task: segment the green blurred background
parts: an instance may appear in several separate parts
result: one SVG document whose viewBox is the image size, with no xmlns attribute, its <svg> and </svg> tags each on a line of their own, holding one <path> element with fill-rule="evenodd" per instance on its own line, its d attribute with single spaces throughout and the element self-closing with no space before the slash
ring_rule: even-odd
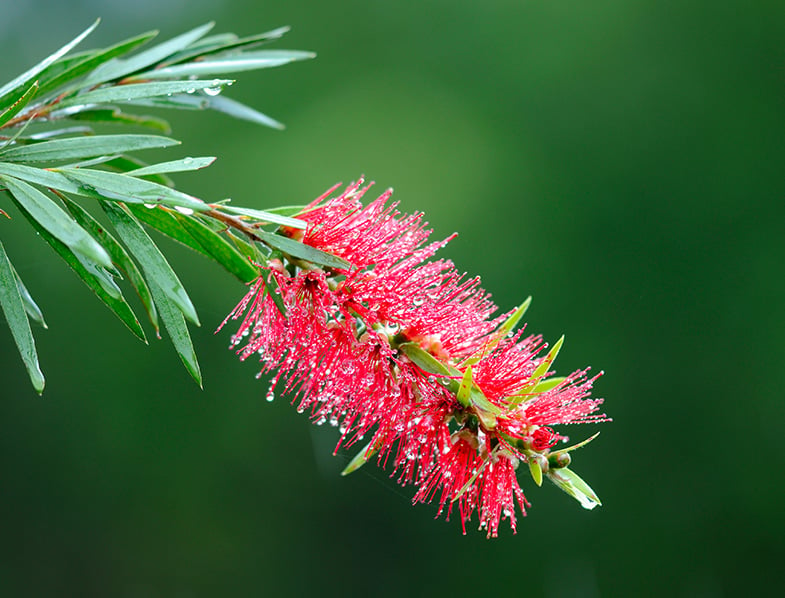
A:
<svg viewBox="0 0 785 598">
<path fill-rule="evenodd" d="M 410 506 L 411 488 L 401 488 L 373 466 L 341 479 L 347 456 L 330 456 L 338 432 L 312 426 L 283 399 L 265 403 L 266 383 L 227 349 L 229 334 L 212 331 L 243 293 L 242 285 L 202 258 L 164 243 L 199 311 L 204 327 L 193 332 L 205 379 L 204 392 L 194 386 L 167 341 L 140 345 L 24 224 L 2 221 L 3 242 L 50 324 L 36 334 L 48 386 L 42 399 L 34 395 L 4 322 L 0 326 L 0 539 L 0 594 L 11 596 L 501 595 L 542 596 L 742 596 L 777 587 L 785 555 L 782 450 L 784 335 L 785 4 L 780 1 L 728 2 L 598 1 L 373 1 L 303 2 L 120 0 L 58 2 L 2 0 L 0 80 L 8 80 L 83 30 L 98 15 L 105 20 L 86 45 L 101 46 L 155 27 L 165 38 L 215 18 L 218 30 L 249 34 L 288 24 L 294 31 L 274 47 L 315 50 L 317 60 L 243 75 L 229 93 L 288 124 L 285 132 L 248 126 L 217 114 L 167 114 L 184 145 L 167 156 L 219 155 L 213 168 L 177 179 L 182 189 L 213 201 L 230 195 L 239 205 L 260 207 L 307 202 L 332 184 L 365 174 L 383 189 L 392 185 L 404 211 L 424 210 L 438 237 L 461 232 L 442 254 L 482 280 L 505 310 L 533 294 L 528 325 L 551 341 L 567 333 L 558 364 L 562 373 L 588 365 L 606 372 L 595 387 L 614 423 L 568 430 L 576 440 L 602 429 L 599 440 L 576 455 L 575 467 L 599 492 L 605 505 L 589 513 L 549 483 L 540 488 L 520 476 L 533 507 L 515 537 L 506 528 L 495 542 L 474 530 L 462 537 L 459 522 L 434 521 L 435 506 Z"/>
</svg>

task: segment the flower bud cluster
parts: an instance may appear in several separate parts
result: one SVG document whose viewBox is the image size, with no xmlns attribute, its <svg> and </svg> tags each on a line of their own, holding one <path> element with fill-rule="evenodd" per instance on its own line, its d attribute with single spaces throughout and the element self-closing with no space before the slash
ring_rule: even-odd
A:
<svg viewBox="0 0 785 598">
<path fill-rule="evenodd" d="M 328 422 L 341 430 L 337 448 L 363 442 L 365 446 L 347 469 L 349 473 L 373 457 L 402 483 L 416 486 L 414 502 L 431 502 L 435 497 L 448 519 L 456 503 L 463 529 L 477 512 L 481 529 L 494 538 L 503 519 L 516 529 L 516 506 L 524 516 L 528 503 L 518 483 L 516 470 L 525 462 L 538 486 L 544 473 L 585 505 L 598 501 L 589 487 L 568 468 L 571 448 L 554 451 L 554 445 L 567 438 L 550 428 L 555 425 L 606 421 L 606 416 L 597 413 L 602 400 L 589 398 L 594 379 L 583 369 L 563 378 L 553 378 L 549 369 L 556 353 L 543 354 L 547 348 L 541 336 L 510 332 L 523 309 L 493 317 L 496 307 L 476 279 L 460 274 L 449 260 L 430 259 L 448 240 L 426 244 L 429 234 L 421 214 L 400 214 L 388 191 L 364 207 L 359 200 L 368 189 L 361 179 L 330 199 L 334 187 L 296 216 L 307 223 L 306 230 L 280 229 L 280 234 L 346 261 L 347 268 L 316 266 L 284 254 L 267 264 L 261 276 L 227 319 L 242 319 L 231 343 L 243 360 L 255 354 L 263 364 L 260 374 L 273 373 L 271 390 L 290 394 L 299 412 L 308 412 L 316 425 Z"/>
</svg>

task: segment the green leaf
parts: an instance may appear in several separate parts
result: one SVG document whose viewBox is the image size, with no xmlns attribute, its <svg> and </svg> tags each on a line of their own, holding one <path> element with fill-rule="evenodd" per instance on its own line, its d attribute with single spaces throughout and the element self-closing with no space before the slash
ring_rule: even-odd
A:
<svg viewBox="0 0 785 598">
<path fill-rule="evenodd" d="M 222 211 L 242 216 L 265 223 L 277 224 L 281 226 L 286 226 L 291 228 L 303 230 L 307 227 L 307 223 L 301 220 L 277 214 L 272 211 L 266 211 L 237 207 L 223 204 L 219 207 Z"/>
<path fill-rule="evenodd" d="M 266 277 L 263 272 L 262 278 L 267 292 L 271 297 L 279 312 L 285 317 L 286 315 L 286 307 L 281 296 L 280 289 L 276 279 L 271 272 Z"/>
<path fill-rule="evenodd" d="M 256 230 L 255 233 L 265 244 L 286 254 L 292 257 L 304 260 L 313 264 L 332 268 L 343 269 L 349 269 L 352 265 L 341 258 L 314 248 L 289 238 L 274 234 L 261 230 Z"/>
<path fill-rule="evenodd" d="M 214 110 L 218 112 L 223 113 L 238 119 L 278 129 L 285 129 L 283 124 L 253 108 L 241 103 L 237 101 L 221 95 L 207 99 L 204 108 Z"/>
<path fill-rule="evenodd" d="M 208 258 L 213 258 L 195 238 L 186 231 L 171 212 L 167 209 L 156 206 L 152 208 L 138 205 L 128 204 L 127 207 L 136 218 L 161 233 L 173 239 Z"/>
<path fill-rule="evenodd" d="M 465 407 L 468 407 L 471 403 L 471 391 L 473 386 L 472 371 L 471 366 L 468 366 L 465 371 L 457 392 L 456 397 L 459 403 Z"/>
<path fill-rule="evenodd" d="M 165 133 L 170 133 L 170 128 L 169 123 L 165 120 L 154 116 L 130 114 L 123 112 L 118 108 L 97 108 L 82 110 L 69 114 L 65 117 L 71 120 L 97 122 L 125 125 L 133 125 L 153 129 Z"/>
<path fill-rule="evenodd" d="M 2 180 L 14 197 L 32 217 L 53 235 L 75 252 L 81 254 L 105 268 L 112 269 L 112 262 L 105 249 L 50 199 L 40 191 L 24 182 L 11 177 L 0 176 Z"/>
<path fill-rule="evenodd" d="M 228 232 L 228 238 L 243 256 L 256 263 L 261 263 L 264 261 L 263 257 L 257 247 L 229 231 Z"/>
<path fill-rule="evenodd" d="M 73 61 L 59 73 L 50 78 L 42 77 L 41 96 L 60 87 L 65 84 L 78 78 L 114 58 L 127 53 L 146 43 L 158 34 L 154 30 L 123 41 L 103 50 L 93 51 Z"/>
<path fill-rule="evenodd" d="M 533 388 L 535 388 L 546 381 L 542 379 L 547 373 L 550 367 L 556 358 L 564 341 L 564 335 L 557 341 L 553 346 L 547 355 L 538 365 L 530 377 L 530 382 L 525 385 L 516 395 L 512 396 L 510 401 L 512 405 L 517 405 L 525 398 L 530 398 L 533 396 L 531 392 Z M 545 391 L 538 391 L 538 394 Z"/>
<path fill-rule="evenodd" d="M 510 316 L 500 327 L 498 331 L 502 337 L 507 335 L 514 329 L 528 309 L 533 298 L 530 295 Z"/>
<path fill-rule="evenodd" d="M 554 345 L 546 356 L 537 367 L 532 375 L 532 379 L 540 378 L 545 375 L 556 358 L 564 341 L 564 335 L 562 335 L 558 341 Z"/>
<path fill-rule="evenodd" d="M 399 349 L 416 365 L 421 369 L 427 373 L 433 374 L 450 378 L 451 373 L 447 366 L 423 349 L 417 343 L 411 342 L 407 342 L 399 345 Z M 457 392 L 457 381 L 453 381 L 456 383 L 454 392 Z"/>
<path fill-rule="evenodd" d="M 200 243 L 213 259 L 242 282 L 250 282 L 257 279 L 260 271 L 254 266 L 222 237 L 211 229 L 194 218 L 181 215 L 175 215 L 180 224 Z"/>
<path fill-rule="evenodd" d="M 223 57 L 219 57 L 154 69 L 139 74 L 138 77 L 142 79 L 165 79 L 187 77 L 213 76 L 279 66 L 295 61 L 313 58 L 315 54 L 311 52 L 283 50 L 265 50 L 267 51 L 249 52 Z"/>
<path fill-rule="evenodd" d="M 209 98 L 201 93 L 197 92 L 191 94 L 174 94 L 170 96 L 159 96 L 134 100 L 126 103 L 131 105 L 158 108 L 164 108 L 184 110 L 206 110 L 209 106 Z"/>
<path fill-rule="evenodd" d="M 190 61 L 194 59 L 216 54 L 222 54 L 232 50 L 240 50 L 280 38 L 291 29 L 287 25 L 267 32 L 239 39 L 235 34 L 219 34 L 203 38 L 182 51 L 171 56 L 160 64 L 166 66 Z"/>
<path fill-rule="evenodd" d="M 114 59 L 104 64 L 91 73 L 85 82 L 85 86 L 92 86 L 109 81 L 121 78 L 147 68 L 182 50 L 203 36 L 213 27 L 214 23 L 210 22 L 153 47 L 128 59 Z"/>
<path fill-rule="evenodd" d="M 0 241 L 0 303 L 15 342 L 34 388 L 40 394 L 44 391 L 45 380 L 40 368 L 35 343 L 25 310 L 25 306 L 19 292 L 16 275 L 2 243 Z"/>
<path fill-rule="evenodd" d="M 67 209 L 82 228 L 89 231 L 108 251 L 114 263 L 125 273 L 140 299 L 157 334 L 159 330 L 157 313 L 148 287 L 137 267 L 125 250 L 109 232 L 84 209 L 66 195 L 61 193 L 60 197 Z"/>
<path fill-rule="evenodd" d="M 45 321 L 41 310 L 31 295 L 18 274 L 14 268 L 14 274 L 16 278 L 19 293 L 24 304 L 25 310 L 28 316 L 38 323 L 46 330 L 48 327 Z"/>
<path fill-rule="evenodd" d="M 281 206 L 273 208 L 268 208 L 266 212 L 281 216 L 292 217 L 302 213 L 306 206 L 302 205 L 295 205 L 291 206 Z M 293 228 L 304 229 L 306 225 L 305 221 L 294 219 L 301 225 Z"/>
<path fill-rule="evenodd" d="M 215 161 L 216 157 L 198 157 L 194 158 L 188 157 L 183 159 L 155 164 L 127 172 L 128 174 L 135 177 L 154 174 L 180 172 L 191 171 L 201 169 L 210 165 Z"/>
<path fill-rule="evenodd" d="M 4 125 L 20 112 L 32 99 L 36 94 L 38 90 L 38 82 L 34 82 L 26 92 L 13 104 L 0 114 L 0 128 Z"/>
<path fill-rule="evenodd" d="M 127 211 L 121 206 L 111 202 L 100 202 L 115 229 L 133 255 L 137 258 L 151 288 L 155 285 L 184 315 L 196 325 L 200 325 L 195 309 L 188 295 L 179 279 L 161 252 L 144 230 L 140 223 Z M 160 305 L 157 298 L 156 303 Z"/>
<path fill-rule="evenodd" d="M 372 447 L 373 441 L 371 441 L 355 456 L 341 472 L 341 476 L 345 476 L 357 470 L 361 467 L 375 454 L 378 449 L 376 446 Z"/>
<path fill-rule="evenodd" d="M 284 125 L 268 116 L 248 106 L 224 96 L 208 96 L 201 93 L 189 94 L 183 94 L 168 96 L 162 96 L 136 100 L 129 103 L 134 105 L 164 108 L 199 110 L 211 109 L 239 119 L 283 130 Z"/>
<path fill-rule="evenodd" d="M 66 192 L 80 194 L 80 187 L 58 172 L 50 170 L 22 165 L 17 165 L 0 162 L 0 175 L 4 175 L 9 176 L 49 188 L 57 189 Z"/>
<path fill-rule="evenodd" d="M 81 258 L 42 227 L 20 206 L 20 210 L 39 234 L 74 271 L 82 280 L 98 297 L 129 329 L 138 338 L 146 343 L 146 338 L 143 330 L 132 310 L 117 289 L 117 296 L 105 290 L 110 286 L 106 279 L 111 280 L 106 272 Z"/>
<path fill-rule="evenodd" d="M 528 460 L 528 464 L 531 476 L 535 483 L 538 487 L 542 485 L 542 479 L 543 473 L 542 468 L 538 460 L 535 456 L 530 456 Z"/>
<path fill-rule="evenodd" d="M 552 377 L 554 378 L 549 378 L 540 382 L 530 391 L 529 395 L 540 394 L 546 392 L 558 386 L 563 383 L 566 379 L 566 377 Z"/>
<path fill-rule="evenodd" d="M 575 473 L 568 468 L 567 467 L 551 470 L 546 474 L 556 485 L 579 502 L 583 508 L 591 510 L 602 503 L 590 486 Z"/>
<path fill-rule="evenodd" d="M 68 97 L 58 104 L 58 109 L 80 105 L 133 102 L 135 100 L 182 93 L 191 93 L 203 89 L 216 89 L 233 82 L 231 80 L 219 79 L 206 80 L 166 81 L 160 82 L 127 84 L 101 88 Z"/>
<path fill-rule="evenodd" d="M 126 174 L 141 168 L 145 168 L 150 165 L 131 155 L 115 156 L 103 164 L 106 167 L 111 168 L 119 173 Z M 148 175 L 134 175 L 147 181 L 161 185 L 170 188 L 174 188 L 174 183 L 169 177 L 164 174 L 150 174 Z M 134 205 L 133 203 L 128 205 Z"/>
<path fill-rule="evenodd" d="M 52 129 L 33 134 L 28 135 L 20 139 L 18 143 L 36 142 L 64 136 L 77 135 L 92 135 L 94 132 L 89 126 L 73 126 L 59 129 Z"/>
<path fill-rule="evenodd" d="M 200 369 L 187 326 L 179 306 L 170 300 L 170 295 L 158 286 L 154 279 L 150 279 L 150 288 L 163 323 L 177 352 L 188 372 L 201 388 L 202 380 Z"/>
<path fill-rule="evenodd" d="M 61 173 L 72 183 L 68 189 L 53 185 L 49 185 L 64 191 L 88 197 L 133 203 L 144 203 L 165 205 L 171 207 L 180 207 L 197 211 L 205 211 L 210 209 L 208 205 L 194 197 L 165 186 L 124 174 L 81 168 L 62 167 L 48 171 L 54 173 Z"/>
<path fill-rule="evenodd" d="M 22 94 L 19 90 L 28 88 L 41 72 L 67 53 L 77 45 L 95 29 L 100 21 L 100 19 L 94 22 L 91 26 L 70 42 L 59 49 L 37 64 L 8 83 L 0 89 L 0 109 L 3 109 L 17 101 Z"/>
<path fill-rule="evenodd" d="M 565 453 L 573 451 L 586 445 L 595 439 L 600 435 L 600 431 L 590 437 L 574 445 L 567 447 L 559 449 L 550 454 L 555 455 L 561 453 Z"/>
<path fill-rule="evenodd" d="M 26 146 L 16 146 L 0 151 L 0 159 L 7 162 L 40 162 L 63 161 L 93 157 L 108 154 L 118 154 L 154 148 L 161 148 L 179 145 L 180 142 L 166 137 L 149 135 L 128 134 L 126 135 L 98 135 L 94 136 L 59 139 L 34 144 Z"/>
</svg>

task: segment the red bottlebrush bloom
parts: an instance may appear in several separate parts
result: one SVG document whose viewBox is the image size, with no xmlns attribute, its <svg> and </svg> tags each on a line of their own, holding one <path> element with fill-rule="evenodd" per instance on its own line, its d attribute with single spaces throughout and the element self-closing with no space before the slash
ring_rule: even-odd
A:
<svg viewBox="0 0 785 598">
<path fill-rule="evenodd" d="M 464 277 L 449 260 L 428 261 L 449 239 L 431 244 L 421 214 L 401 215 L 387 192 L 364 207 L 359 200 L 369 188 L 358 181 L 334 198 L 327 198 L 334 188 L 305 208 L 297 217 L 306 223 L 305 231 L 283 228 L 281 233 L 303 244 L 346 260 L 348 267 L 321 268 L 278 252 L 227 319 L 243 319 L 231 342 L 242 359 L 258 354 L 264 373 L 275 372 L 271 387 L 291 395 L 299 411 L 308 411 L 317 425 L 328 421 L 341 430 L 338 446 L 349 446 L 368 436 L 370 440 L 351 471 L 375 454 L 381 466 L 390 465 L 399 482 L 417 486 L 413 502 L 430 502 L 438 493 L 440 514 L 457 503 L 463 529 L 475 510 L 489 537 L 496 537 L 502 518 L 516 530 L 515 502 L 525 516 L 527 503 L 515 475 L 520 463 L 527 463 L 538 486 L 544 473 L 587 506 L 599 502 L 587 486 L 567 469 L 569 454 L 551 451 L 563 437 L 551 429 L 551 425 L 605 421 L 605 416 L 595 414 L 602 401 L 588 398 L 594 378 L 588 379 L 584 370 L 550 383 L 547 370 L 556 355 L 540 356 L 545 346 L 540 336 L 509 335 L 506 321 L 510 314 L 492 318 L 496 308 L 477 280 Z M 267 287 L 277 288 L 275 298 Z"/>
</svg>

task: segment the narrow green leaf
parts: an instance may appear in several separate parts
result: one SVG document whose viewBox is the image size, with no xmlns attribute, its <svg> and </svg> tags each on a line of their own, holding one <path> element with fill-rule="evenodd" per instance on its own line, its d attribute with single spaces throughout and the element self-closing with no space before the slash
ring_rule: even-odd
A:
<svg viewBox="0 0 785 598">
<path fill-rule="evenodd" d="M 203 36 L 213 27 L 214 23 L 210 22 L 153 47 L 127 59 L 113 59 L 95 70 L 87 79 L 85 83 L 90 86 L 121 78 L 147 68 L 182 50 Z"/>
<path fill-rule="evenodd" d="M 399 345 L 399 349 L 416 365 L 425 372 L 436 375 L 448 377 L 451 375 L 449 369 L 442 363 L 429 353 L 421 348 L 417 343 L 411 342 L 407 342 Z M 456 382 L 455 392 L 457 393 L 457 380 Z"/>
<path fill-rule="evenodd" d="M 175 216 L 179 222 L 204 248 L 210 254 L 212 258 L 242 282 L 250 282 L 257 279 L 260 271 L 254 266 L 222 237 L 211 229 L 194 218 L 179 214 Z"/>
<path fill-rule="evenodd" d="M 14 270 L 1 241 L 0 244 L 0 303 L 15 342 L 34 388 L 40 394 L 44 391 L 45 380 L 40 368 L 35 343 L 25 310 L 25 306 L 20 295 Z"/>
<path fill-rule="evenodd" d="M 82 228 L 89 231 L 108 251 L 113 261 L 125 274 L 136 291 L 157 334 L 159 330 L 157 313 L 149 289 L 136 265 L 125 250 L 109 232 L 85 210 L 66 195 L 61 193 L 60 197 L 67 209 Z"/>
<path fill-rule="evenodd" d="M 127 84 L 101 88 L 68 97 L 58 104 L 58 109 L 82 105 L 131 102 L 135 100 L 182 93 L 191 93 L 203 89 L 217 89 L 225 85 L 231 84 L 232 80 L 218 79 L 206 80 L 166 81 L 160 82 Z"/>
<path fill-rule="evenodd" d="M 187 110 L 206 110 L 209 106 L 209 97 L 199 92 L 191 94 L 174 94 L 170 96 L 159 96 L 134 100 L 125 103 L 130 105 L 148 107 Z"/>
<path fill-rule="evenodd" d="M 116 156 L 103 164 L 105 167 L 112 168 L 113 170 L 122 174 L 126 174 L 141 168 L 145 168 L 150 165 L 132 155 Z M 170 188 L 174 188 L 174 183 L 169 177 L 164 174 L 151 174 L 138 176 L 147 181 L 161 185 Z"/>
<path fill-rule="evenodd" d="M 481 410 L 491 415 L 497 415 L 501 414 L 502 410 L 501 408 L 490 401 L 478 387 L 473 386 L 471 390 L 470 400 L 472 405 L 474 406 L 476 410 Z"/>
<path fill-rule="evenodd" d="M 345 476 L 350 474 L 362 467 L 376 452 L 378 448 L 372 446 L 373 441 L 371 441 L 359 452 L 355 456 L 341 472 L 341 476 Z"/>
<path fill-rule="evenodd" d="M 468 366 L 465 371 L 457 392 L 456 397 L 459 403 L 465 407 L 468 407 L 471 403 L 471 392 L 473 383 L 471 366 Z"/>
<path fill-rule="evenodd" d="M 10 176 L 22 180 L 49 188 L 56 189 L 70 193 L 80 194 L 80 187 L 58 172 L 34 167 L 0 162 L 0 175 Z"/>
<path fill-rule="evenodd" d="M 154 279 L 150 279 L 150 288 L 163 323 L 177 352 L 188 372 L 201 388 L 202 380 L 200 369 L 187 326 L 179 306 L 170 300 L 170 295 L 158 286 Z"/>
<path fill-rule="evenodd" d="M 514 329 L 528 309 L 533 298 L 530 295 L 510 316 L 499 328 L 499 332 L 502 336 L 506 336 Z"/>
<path fill-rule="evenodd" d="M 36 142 L 59 137 L 73 135 L 93 135 L 93 130 L 87 126 L 73 126 L 56 129 L 52 129 L 33 134 L 28 135 L 18 141 L 18 143 Z"/>
<path fill-rule="evenodd" d="M 242 216 L 264 223 L 270 223 L 297 229 L 303 230 L 307 227 L 307 223 L 301 220 L 277 214 L 272 211 L 266 211 L 236 207 L 229 205 L 223 204 L 219 207 L 222 211 Z"/>
<path fill-rule="evenodd" d="M 531 390 L 548 381 L 542 379 L 548 372 L 550 367 L 556 358 L 564 341 L 564 335 L 557 341 L 553 346 L 545 358 L 543 358 L 530 377 L 530 382 L 521 389 L 516 395 L 512 396 L 510 401 L 512 405 L 518 405 L 522 400 L 534 396 Z M 538 394 L 545 391 L 538 391 Z M 547 385 L 544 387 L 547 389 Z"/>
<path fill-rule="evenodd" d="M 535 483 L 538 487 L 542 485 L 542 479 L 543 473 L 542 468 L 537 458 L 531 455 L 528 460 L 528 464 L 531 476 Z"/>
<path fill-rule="evenodd" d="M 36 80 L 24 93 L 21 97 L 4 111 L 5 112 L 0 113 L 0 128 L 4 125 L 19 113 L 32 99 L 36 94 L 38 90 L 38 83 Z"/>
<path fill-rule="evenodd" d="M 136 218 L 152 228 L 165 235 L 208 258 L 212 257 L 196 239 L 186 231 L 171 212 L 167 209 L 156 206 L 150 208 L 139 205 L 127 204 L 127 207 Z"/>
<path fill-rule="evenodd" d="M 162 67 L 190 61 L 197 57 L 201 58 L 209 55 L 222 54 L 227 52 L 240 50 L 278 39 L 291 29 L 287 25 L 267 32 L 239 39 L 235 34 L 219 34 L 204 38 L 193 44 L 184 50 L 173 55 L 161 63 Z"/>
<path fill-rule="evenodd" d="M 591 510 L 602 503 L 590 486 L 575 473 L 568 468 L 551 469 L 546 475 L 560 488 L 579 502 L 583 508 Z"/>
<path fill-rule="evenodd" d="M 169 123 L 165 120 L 154 116 L 130 114 L 122 111 L 118 108 L 96 108 L 90 109 L 82 110 L 68 114 L 65 118 L 71 120 L 97 122 L 101 122 L 110 124 L 131 125 L 149 128 L 165 133 L 169 133 L 171 129 Z"/>
<path fill-rule="evenodd" d="M 205 107 L 228 115 L 238 119 L 278 129 L 284 129 L 285 127 L 282 123 L 251 107 L 229 98 L 222 95 L 207 99 L 207 103 Z"/>
<path fill-rule="evenodd" d="M 0 142 L 0 150 L 4 149 L 4 148 L 13 146 L 16 143 L 23 143 L 26 139 L 17 140 L 21 138 L 23 134 L 31 123 L 33 119 L 24 119 L 20 127 L 16 128 L 16 131 L 11 137 Z"/>
<path fill-rule="evenodd" d="M 92 260 L 104 268 L 112 269 L 112 262 L 105 249 L 60 208 L 44 194 L 23 181 L 8 176 L 0 176 L 2 180 L 14 197 L 38 223 L 75 252 L 79 253 Z"/>
<path fill-rule="evenodd" d="M 143 330 L 131 308 L 117 289 L 118 297 L 112 294 L 106 290 L 108 286 L 106 279 L 110 279 L 107 273 L 101 269 L 96 267 L 90 268 L 90 264 L 81 258 L 41 226 L 25 211 L 23 207 L 19 206 L 22 213 L 38 233 L 72 269 L 82 280 L 98 297 L 129 329 L 138 338 L 146 343 L 146 338 Z"/>
<path fill-rule="evenodd" d="M 21 278 L 12 266 L 20 295 L 24 304 L 25 310 L 29 317 L 40 324 L 44 329 L 48 328 L 41 310 L 33 298 L 24 284 Z"/>
<path fill-rule="evenodd" d="M 40 162 L 63 161 L 86 158 L 108 154 L 118 154 L 154 148 L 161 148 L 179 145 L 179 141 L 165 137 L 149 135 L 129 134 L 125 135 L 98 135 L 94 136 L 59 139 L 26 146 L 17 146 L 0 151 L 0 159 L 7 162 Z"/>
<path fill-rule="evenodd" d="M 215 161 L 215 157 L 188 157 L 183 159 L 155 164 L 127 172 L 128 174 L 135 177 L 154 174 L 191 171 L 201 169 L 210 165 Z"/>
<path fill-rule="evenodd" d="M 223 57 L 219 57 L 154 69 L 138 74 L 140 79 L 166 79 L 188 77 L 214 76 L 246 71 L 280 66 L 294 61 L 314 58 L 315 54 L 311 52 L 283 50 L 266 50 L 268 51 L 249 52 Z"/>
<path fill-rule="evenodd" d="M 157 31 L 150 31 L 120 42 L 103 50 L 93 51 L 73 62 L 56 75 L 49 78 L 42 78 L 41 96 L 48 93 L 86 74 L 112 59 L 127 53 L 146 43 L 157 35 Z"/>
<path fill-rule="evenodd" d="M 228 237 L 233 244 L 243 256 L 255 263 L 259 263 L 263 262 L 259 249 L 254 245 L 250 243 L 229 231 L 228 233 Z"/>
<path fill-rule="evenodd" d="M 553 346 L 546 357 L 542 360 L 533 373 L 531 377 L 534 380 L 540 379 L 547 373 L 557 356 L 564 341 L 564 335 L 562 335 L 558 341 Z"/>
<path fill-rule="evenodd" d="M 590 437 L 574 445 L 556 450 L 551 453 L 553 455 L 570 452 L 587 445 L 589 443 L 595 439 L 600 435 L 600 431 Z"/>
<path fill-rule="evenodd" d="M 0 90 L 0 109 L 3 109 L 17 101 L 18 97 L 21 96 L 19 89 L 28 88 L 32 81 L 36 79 L 38 74 L 66 54 L 77 45 L 95 29 L 100 21 L 99 19 L 77 37 L 43 60 L 5 85 Z"/>
<path fill-rule="evenodd" d="M 546 392 L 558 386 L 563 383 L 566 379 L 566 377 L 552 377 L 554 378 L 549 378 L 540 382 L 530 391 L 529 395 L 540 394 Z"/>
<path fill-rule="evenodd" d="M 279 286 L 275 278 L 272 273 L 268 271 L 267 273 L 262 272 L 261 276 L 267 292 L 273 300 L 279 312 L 285 317 L 286 315 L 286 308 L 281 295 Z"/>
<path fill-rule="evenodd" d="M 291 206 L 281 206 L 267 209 L 266 212 L 281 216 L 289 217 L 293 217 L 299 214 L 301 214 L 306 207 L 305 205 L 293 205 Z M 294 228 L 305 228 L 305 222 L 299 219 L 295 219 L 301 226 Z"/>
<path fill-rule="evenodd" d="M 313 264 L 332 268 L 343 269 L 349 269 L 352 265 L 341 258 L 314 248 L 289 238 L 274 234 L 262 230 L 258 230 L 254 232 L 266 245 L 279 250 L 292 257 L 304 260 Z"/>
<path fill-rule="evenodd" d="M 181 282 L 161 252 L 144 230 L 140 223 L 127 211 L 120 205 L 104 201 L 100 203 L 115 229 L 133 255 L 137 258 L 151 288 L 154 283 L 184 315 L 196 325 L 200 325 L 199 320 L 193 305 Z M 156 303 L 160 306 L 160 302 L 156 298 Z"/>
<path fill-rule="evenodd" d="M 73 183 L 69 189 L 55 188 L 88 197 L 133 203 L 139 203 L 160 204 L 175 208 L 179 207 L 197 211 L 205 211 L 210 209 L 208 205 L 194 197 L 162 185 L 124 174 L 89 169 L 61 167 L 49 171 L 55 173 L 60 173 Z"/>
</svg>

